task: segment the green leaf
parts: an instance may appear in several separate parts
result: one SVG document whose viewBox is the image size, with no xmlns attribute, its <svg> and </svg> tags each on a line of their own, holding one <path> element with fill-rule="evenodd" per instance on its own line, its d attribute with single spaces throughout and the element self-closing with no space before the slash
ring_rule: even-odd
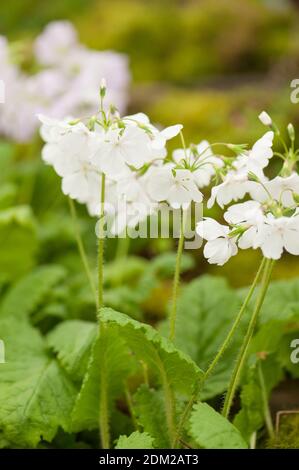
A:
<svg viewBox="0 0 299 470">
<path fill-rule="evenodd" d="M 97 325 L 94 323 L 77 320 L 69 320 L 60 324 L 48 334 L 47 338 L 49 344 L 57 355 L 57 359 L 61 365 L 74 380 L 78 381 L 82 380 L 87 369 L 88 362 L 92 346 L 95 340 L 97 333 Z"/>
<path fill-rule="evenodd" d="M 28 324 L 25 320 L 11 318 L 0 319 L 0 327 L 1 337 L 5 343 L 6 363 L 0 365 L 0 426 L 6 440 L 18 446 L 34 447 L 42 440 L 51 441 L 60 427 L 67 431 L 69 430 L 70 416 L 77 391 L 73 384 L 58 363 L 48 354 L 44 341 L 39 332 Z"/>
<path fill-rule="evenodd" d="M 141 426 L 143 430 L 151 435 L 154 438 L 155 448 L 169 448 L 170 445 L 168 437 L 168 432 L 167 428 L 163 397 L 160 391 L 148 388 L 146 385 L 142 385 L 134 395 L 133 400 L 133 408 L 137 423 Z"/>
<path fill-rule="evenodd" d="M 192 358 L 202 369 L 206 369 L 217 353 L 231 327 L 241 305 L 240 300 L 235 291 L 229 287 L 225 279 L 205 275 L 193 281 L 183 289 L 182 293 L 178 300 L 176 335 L 175 343 L 179 349 L 189 354 Z M 211 377 L 207 381 L 201 395 L 202 399 L 207 399 L 221 393 L 225 390 L 230 377 L 235 358 L 244 330 L 245 319 L 227 351 L 226 351 Z M 169 327 L 166 322 L 162 327 L 165 334 Z"/>
<path fill-rule="evenodd" d="M 153 438 L 147 433 L 141 433 L 137 431 L 130 434 L 132 435 L 126 436 L 120 436 L 118 440 L 115 448 L 118 449 L 153 449 Z"/>
<path fill-rule="evenodd" d="M 113 407 L 114 401 L 122 394 L 124 382 L 126 378 L 132 371 L 133 366 L 132 362 L 133 360 L 123 339 L 116 330 L 109 329 L 104 326 L 100 331 L 97 327 L 97 335 L 93 345 L 92 350 L 87 369 L 80 392 L 76 401 L 72 416 L 72 428 L 76 431 L 97 429 L 99 427 L 101 395 L 105 389 L 108 398 L 109 408 Z"/>
<path fill-rule="evenodd" d="M 124 339 L 136 357 L 146 363 L 149 368 L 158 378 L 165 377 L 168 382 L 175 390 L 184 395 L 188 396 L 192 393 L 195 382 L 201 378 L 203 373 L 196 365 L 189 356 L 177 349 L 172 342 L 163 337 L 153 328 L 149 325 L 136 321 L 125 315 L 108 308 L 101 309 L 101 320 L 111 329 L 118 331 L 120 337 Z"/>
<path fill-rule="evenodd" d="M 65 269 L 59 266 L 52 265 L 40 267 L 17 282 L 8 292 L 4 298 L 0 307 L 0 316 L 24 316 L 29 315 L 35 311 L 42 303 L 44 299 L 51 291 L 54 286 L 65 277 Z"/>
<path fill-rule="evenodd" d="M 5 209 L 12 205 L 15 201 L 17 192 L 17 186 L 14 184 L 10 183 L 6 183 L 1 186 L 0 191 L 0 210 Z"/>
<path fill-rule="evenodd" d="M 299 311 L 299 278 L 295 278 L 284 281 L 275 281 L 270 284 L 259 318 L 259 326 L 273 320 L 278 321 L 287 321 L 294 316 L 294 311 Z M 244 289 L 239 292 L 243 293 Z"/>
<path fill-rule="evenodd" d="M 35 222 L 31 209 L 26 206 L 17 206 L 12 208 L 0 211 L 0 261 L 1 269 L 9 281 L 20 276 L 32 268 L 37 247 L 37 242 Z"/>
<path fill-rule="evenodd" d="M 143 295 L 136 289 L 132 287 L 123 285 L 109 289 L 106 289 L 104 293 L 104 304 L 109 307 L 115 309 L 122 309 L 123 312 L 137 319 L 142 319 L 142 310 L 140 306 L 143 299 Z"/>
<path fill-rule="evenodd" d="M 199 403 L 194 406 L 190 421 L 190 434 L 194 440 L 201 448 L 214 449 L 243 449 L 247 448 L 247 445 L 240 433 L 229 421 L 218 413 L 206 403 Z"/>
</svg>

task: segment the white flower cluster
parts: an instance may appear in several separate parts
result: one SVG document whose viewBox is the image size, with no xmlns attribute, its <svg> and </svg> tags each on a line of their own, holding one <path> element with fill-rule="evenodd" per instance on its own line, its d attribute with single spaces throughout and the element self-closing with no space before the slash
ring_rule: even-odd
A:
<svg viewBox="0 0 299 470">
<path fill-rule="evenodd" d="M 111 231 L 115 234 L 122 234 L 126 227 L 135 227 L 158 209 L 161 202 L 165 202 L 174 208 L 187 208 L 192 201 L 201 202 L 203 198 L 200 188 L 209 184 L 212 178 L 223 165 L 222 160 L 212 154 L 209 144 L 205 141 L 188 149 L 177 149 L 171 158 L 167 155 L 166 142 L 181 132 L 182 126 L 176 125 L 160 130 L 152 124 L 147 116 L 141 113 L 120 118 L 118 112 L 101 110 L 98 114 L 93 116 L 85 123 L 81 120 L 56 120 L 43 116 L 39 116 L 42 123 L 41 136 L 46 143 L 42 152 L 42 158 L 48 164 L 52 165 L 57 173 L 62 179 L 62 189 L 63 193 L 87 206 L 89 213 L 93 216 L 100 216 L 101 198 L 100 199 L 102 175 L 105 174 L 105 211 L 113 217 Z M 100 91 L 104 95 L 106 90 L 103 84 Z"/>
<path fill-rule="evenodd" d="M 259 116 L 262 122 L 273 129 L 267 132 L 253 147 L 249 152 L 242 151 L 234 160 L 223 167 L 219 173 L 222 179 L 221 183 L 212 188 L 208 206 L 212 207 L 216 201 L 221 208 L 233 201 L 237 201 L 246 197 L 247 201 L 231 205 L 224 214 L 224 219 L 228 225 L 222 225 L 212 218 L 206 218 L 197 225 L 197 233 L 207 241 L 204 248 L 204 255 L 211 264 L 223 265 L 241 249 L 260 249 L 266 258 L 277 260 L 281 257 L 284 250 L 293 255 L 299 255 L 299 211 L 298 207 L 299 197 L 299 177 L 296 167 L 299 158 L 298 151 L 294 151 L 294 128 L 290 125 L 288 129 L 292 144 L 291 149 L 286 149 L 286 154 L 278 154 L 284 161 L 280 174 L 272 179 L 265 177 L 264 170 L 273 155 L 272 144 L 275 133 L 279 136 L 279 132 L 268 115 L 264 112 Z"/>
<path fill-rule="evenodd" d="M 109 51 L 97 51 L 89 49 L 79 43 L 76 31 L 70 22 L 64 21 L 57 21 L 48 24 L 44 30 L 35 40 L 32 47 L 33 63 L 33 69 L 31 74 L 22 70 L 12 59 L 13 52 L 12 48 L 4 37 L 0 37 L 0 79 L 4 81 L 5 87 L 5 103 L 0 106 L 0 133 L 19 142 L 26 142 L 30 140 L 38 127 L 37 113 L 41 113 L 57 118 L 76 115 L 90 115 L 96 112 L 95 98 L 101 78 L 105 77 L 110 87 L 106 99 L 107 106 L 113 102 L 122 112 L 127 106 L 127 90 L 130 79 L 127 57 L 121 54 Z"/>
</svg>

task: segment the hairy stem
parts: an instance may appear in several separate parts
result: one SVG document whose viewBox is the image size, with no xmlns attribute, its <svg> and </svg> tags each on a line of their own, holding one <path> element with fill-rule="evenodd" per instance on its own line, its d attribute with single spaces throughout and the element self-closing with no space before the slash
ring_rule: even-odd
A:
<svg viewBox="0 0 299 470">
<path fill-rule="evenodd" d="M 105 215 L 104 211 L 105 195 L 105 175 L 106 174 L 102 173 L 101 184 L 101 194 L 100 215 L 99 222 L 98 227 L 99 225 L 98 240 L 98 307 L 100 310 L 103 306 L 103 275 L 104 253 L 104 235 Z"/>
<path fill-rule="evenodd" d="M 96 305 L 98 309 L 98 299 L 96 289 L 95 281 L 91 272 L 86 253 L 82 238 L 80 233 L 77 214 L 76 207 L 72 199 L 68 198 L 71 216 L 72 218 L 75 235 L 76 240 L 78 249 L 82 263 L 84 267 L 86 275 L 88 280 L 95 299 Z"/>
<path fill-rule="evenodd" d="M 98 226 L 98 306 L 99 310 L 98 315 L 101 340 L 102 341 L 103 355 L 100 371 L 100 392 L 99 415 L 99 423 L 101 443 L 101 447 L 104 449 L 110 449 L 110 437 L 109 414 L 108 392 L 106 359 L 105 359 L 107 347 L 107 338 L 105 333 L 106 329 L 106 325 L 101 322 L 101 309 L 103 306 L 103 275 L 104 253 L 104 249 L 105 235 L 104 231 L 105 225 L 105 214 L 104 210 L 105 198 L 105 174 L 102 172 L 100 198 L 100 214 Z"/>
<path fill-rule="evenodd" d="M 258 373 L 261 390 L 262 393 L 261 393 L 263 405 L 263 411 L 265 422 L 269 437 L 273 439 L 274 439 L 275 436 L 273 424 L 270 411 L 269 406 L 266 387 L 262 367 L 262 363 L 260 360 L 258 363 Z"/>
<path fill-rule="evenodd" d="M 266 261 L 264 257 L 253 282 L 250 288 L 238 314 L 228 334 L 218 352 L 210 365 L 204 374 L 201 383 L 202 386 L 209 376 L 210 376 L 229 345 L 235 333 L 239 326 L 248 305 L 251 299 L 259 280 L 261 274 L 264 268 Z"/>
<path fill-rule="evenodd" d="M 161 373 L 162 385 L 164 393 L 165 401 L 165 405 L 166 419 L 168 431 L 169 439 L 170 443 L 174 443 L 175 433 L 175 402 L 172 389 L 169 383 L 163 366 L 161 366 Z"/>
<path fill-rule="evenodd" d="M 268 259 L 265 264 L 260 290 L 250 322 L 245 336 L 238 356 L 237 361 L 232 374 L 225 400 L 222 412 L 222 415 L 228 418 L 233 401 L 239 381 L 240 376 L 243 368 L 250 343 L 251 339 L 253 335 L 257 320 L 267 292 L 270 281 L 272 271 L 274 263 L 273 261 Z"/>
<path fill-rule="evenodd" d="M 170 329 L 169 337 L 171 341 L 174 341 L 175 337 L 176 320 L 177 308 L 177 300 L 180 277 L 181 262 L 184 245 L 184 212 L 182 208 L 181 213 L 181 218 L 180 235 L 177 252 L 175 271 L 173 283 L 172 304 L 169 317 Z"/>
<path fill-rule="evenodd" d="M 212 373 L 228 347 L 233 337 L 239 326 L 248 305 L 250 301 L 258 283 L 262 272 L 265 266 L 266 260 L 267 259 L 263 258 L 259 268 L 252 284 L 243 303 L 237 316 L 235 319 L 233 324 L 224 341 L 215 357 L 206 371 L 203 375 L 201 379 L 195 386 L 195 390 L 192 396 L 186 406 L 181 417 L 176 434 L 176 439 L 175 443 L 177 443 L 180 437 L 184 425 L 189 416 L 192 409 L 193 405 L 198 398 L 200 392 L 205 382 Z"/>
<path fill-rule="evenodd" d="M 107 384 L 107 375 L 106 354 L 107 346 L 106 341 L 107 343 L 106 329 L 106 325 L 100 321 L 100 336 L 102 343 L 103 352 L 101 365 L 100 370 L 100 392 L 99 415 L 99 423 L 101 446 L 102 449 L 110 449 L 110 435 L 109 414 L 108 391 Z"/>
</svg>

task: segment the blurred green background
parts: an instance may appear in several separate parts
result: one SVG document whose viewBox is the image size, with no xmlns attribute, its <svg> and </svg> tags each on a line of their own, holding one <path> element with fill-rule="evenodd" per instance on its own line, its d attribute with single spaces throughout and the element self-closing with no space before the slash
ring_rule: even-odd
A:
<svg viewBox="0 0 299 470">
<path fill-rule="evenodd" d="M 142 111 L 148 113 L 153 121 L 166 125 L 178 122 L 184 124 L 187 142 L 197 142 L 204 138 L 213 141 L 247 142 L 251 143 L 265 131 L 257 116 L 262 110 L 266 109 L 280 126 L 285 126 L 291 120 L 297 128 L 299 123 L 299 106 L 290 102 L 290 82 L 299 76 L 299 2 L 283 0 L 77 0 L 53 0 L 49 1 L 27 0 L 11 0 L 0 4 L 0 32 L 11 40 L 34 38 L 50 20 L 70 19 L 78 30 L 81 42 L 94 49 L 110 49 L 128 53 L 133 78 L 130 93 L 129 112 Z M 243 285 L 251 280 L 259 254 L 252 252 L 241 253 L 223 268 L 211 267 L 201 263 L 198 255 L 196 272 L 206 271 L 228 276 L 234 285 Z M 30 185 L 30 165 L 25 165 L 23 156 L 29 149 L 21 147 L 12 151 L 17 154 L 19 177 L 22 187 Z M 276 277 L 291 277 L 299 274 L 299 269 L 294 258 L 285 257 L 276 273 Z M 169 242 L 154 242 L 149 250 L 136 242 L 132 249 L 147 256 L 169 248 Z M 42 202 L 37 185 L 31 199 L 35 213 L 42 213 L 47 202 Z M 48 168 L 38 177 L 43 178 Z"/>
</svg>

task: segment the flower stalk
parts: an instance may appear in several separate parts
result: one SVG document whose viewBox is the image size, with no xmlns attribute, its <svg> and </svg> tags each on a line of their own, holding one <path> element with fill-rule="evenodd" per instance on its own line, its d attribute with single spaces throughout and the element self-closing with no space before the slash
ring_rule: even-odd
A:
<svg viewBox="0 0 299 470">
<path fill-rule="evenodd" d="M 188 418 L 194 404 L 199 397 L 200 392 L 202 389 L 206 381 L 214 371 L 217 365 L 221 359 L 226 350 L 229 346 L 238 328 L 259 281 L 262 273 L 264 269 L 267 259 L 263 258 L 252 284 L 234 322 L 224 341 L 215 357 L 206 371 L 203 375 L 200 381 L 195 385 L 194 392 L 191 397 L 184 410 L 180 421 L 178 427 L 174 444 L 175 446 L 179 440 L 183 427 L 185 423 Z"/>
<path fill-rule="evenodd" d="M 99 309 L 98 314 L 101 339 L 104 343 L 103 346 L 104 352 L 106 349 L 106 340 L 105 331 L 106 325 L 101 322 L 101 309 L 104 305 L 103 298 L 103 276 L 104 254 L 105 232 L 104 234 L 105 224 L 105 212 L 104 208 L 105 202 L 105 184 L 106 180 L 104 172 L 102 173 L 101 180 L 100 203 L 100 213 L 98 227 L 99 228 L 98 235 L 98 307 Z M 109 415 L 108 397 L 106 364 L 105 357 L 105 351 L 104 353 L 100 373 L 100 393 L 99 416 L 99 423 L 101 443 L 101 447 L 104 449 L 110 449 L 110 438 Z"/>
<path fill-rule="evenodd" d="M 228 418 L 230 411 L 234 398 L 239 381 L 241 373 L 243 369 L 245 362 L 251 339 L 252 338 L 259 314 L 263 304 L 269 285 L 274 264 L 274 261 L 270 259 L 267 259 L 264 270 L 259 293 L 253 313 L 245 336 L 238 356 L 237 361 L 232 374 L 225 400 L 222 412 L 222 415 L 227 418 Z"/>
<path fill-rule="evenodd" d="M 260 360 L 257 365 L 258 370 L 258 374 L 261 390 L 261 394 L 263 406 L 263 412 L 266 426 L 268 434 L 271 439 L 275 439 L 275 434 L 269 406 L 266 387 L 264 376 L 262 368 L 262 361 Z"/>
<path fill-rule="evenodd" d="M 98 228 L 99 226 L 98 238 L 99 236 L 98 243 L 98 307 L 100 310 L 103 306 L 103 276 L 104 254 L 104 248 L 105 236 L 104 232 L 105 222 L 105 214 L 104 210 L 105 198 L 105 175 L 106 174 L 102 173 L 101 182 L 101 189 L 100 210 L 100 214 Z"/>
<path fill-rule="evenodd" d="M 183 252 L 185 236 L 184 235 L 185 228 L 184 215 L 184 211 L 185 210 L 181 209 L 181 217 L 180 236 L 178 244 L 176 261 L 175 272 L 174 276 L 173 285 L 172 302 L 169 319 L 170 327 L 169 339 L 174 342 L 175 336 L 176 323 L 177 309 L 177 301 L 180 279 L 181 261 Z"/>
</svg>

